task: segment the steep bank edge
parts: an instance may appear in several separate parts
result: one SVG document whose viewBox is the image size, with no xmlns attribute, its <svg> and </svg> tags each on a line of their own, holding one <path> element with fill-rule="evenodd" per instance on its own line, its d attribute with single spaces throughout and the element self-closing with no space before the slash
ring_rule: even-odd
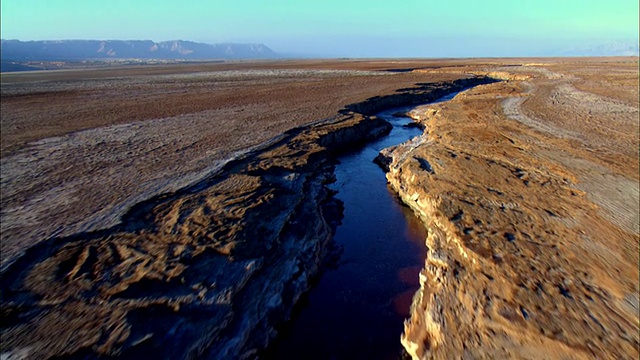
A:
<svg viewBox="0 0 640 360">
<path fill-rule="evenodd" d="M 382 108 L 409 105 L 430 101 L 466 87 L 495 80 L 479 77 L 446 83 L 424 84 L 347 107 L 333 120 L 290 131 L 280 140 L 260 151 L 228 164 L 221 173 L 175 193 L 157 196 L 133 208 L 118 226 L 100 231 L 47 240 L 29 249 L 0 274 L 3 355 L 86 357 L 134 356 L 154 354 L 165 358 L 190 358 L 205 354 L 211 357 L 247 358 L 274 336 L 273 324 L 287 318 L 291 307 L 308 286 L 326 252 L 331 233 L 332 199 L 324 185 L 331 180 L 331 155 L 356 144 L 382 135 L 389 130 L 389 123 L 371 116 Z"/>
<path fill-rule="evenodd" d="M 632 239 L 637 236 L 617 228 L 598 215 L 596 208 L 575 185 L 576 178 L 569 169 L 559 165 L 551 158 L 537 156 L 549 144 L 527 140 L 537 136 L 534 131 L 516 122 L 511 122 L 495 110 L 504 95 L 521 94 L 522 86 L 517 82 L 505 82 L 471 90 L 452 102 L 423 109 L 414 116 L 427 130 L 422 136 L 396 147 L 383 150 L 378 161 L 388 167 L 387 180 L 402 200 L 422 219 L 428 230 L 428 253 L 420 279 L 420 288 L 413 300 L 410 320 L 406 322 L 401 343 L 414 359 L 468 358 L 637 358 L 639 347 L 637 313 L 628 294 L 637 293 L 637 257 L 630 253 L 612 251 L 617 245 L 617 237 Z M 632 274 L 634 266 L 636 276 L 626 280 L 621 274 Z"/>
</svg>

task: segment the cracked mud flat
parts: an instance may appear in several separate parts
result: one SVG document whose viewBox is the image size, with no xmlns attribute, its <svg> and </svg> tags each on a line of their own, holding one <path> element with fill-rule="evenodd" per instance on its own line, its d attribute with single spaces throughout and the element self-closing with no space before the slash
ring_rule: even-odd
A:
<svg viewBox="0 0 640 360">
<path fill-rule="evenodd" d="M 289 307 L 302 293 L 328 250 L 336 206 L 324 185 L 332 180 L 328 156 L 346 145 L 383 134 L 386 125 L 368 116 L 403 99 L 423 99 L 429 87 L 414 85 L 487 74 L 507 81 L 476 87 L 448 103 L 414 113 L 426 127 L 426 135 L 388 152 L 390 183 L 422 219 L 428 230 L 428 254 L 402 342 L 413 358 L 487 357 L 530 358 L 638 358 L 638 150 L 637 58 L 610 59 L 478 60 L 391 62 L 296 62 L 217 65 L 14 75 L 2 75 L 2 354 L 23 357 L 133 356 L 154 353 L 170 357 L 251 357 L 275 335 L 272 324 L 287 317 Z M 391 68 L 417 70 L 381 75 L 366 72 Z M 367 98 L 401 90 L 398 97 Z"/>
</svg>

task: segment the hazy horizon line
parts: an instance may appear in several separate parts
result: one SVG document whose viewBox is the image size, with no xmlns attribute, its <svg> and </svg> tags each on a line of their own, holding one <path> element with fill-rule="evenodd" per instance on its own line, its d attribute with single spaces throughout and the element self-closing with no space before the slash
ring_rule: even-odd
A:
<svg viewBox="0 0 640 360">
<path fill-rule="evenodd" d="M 297 41 L 277 42 L 271 43 L 267 41 L 231 41 L 213 42 L 193 40 L 182 38 L 175 38 L 168 40 L 154 40 L 147 38 L 44 38 L 35 39 L 1 38 L 2 41 L 32 42 L 47 41 L 55 42 L 72 41 L 148 41 L 155 43 L 172 42 L 186 42 L 210 45 L 259 45 L 267 47 L 281 59 L 454 59 L 477 58 L 525 58 L 538 57 L 542 58 L 565 57 L 640 57 L 640 38 L 616 38 L 573 41 L 569 39 L 555 39 L 557 43 L 540 47 L 539 39 L 485 38 L 484 43 L 475 39 L 470 42 L 472 46 L 461 46 L 445 49 L 441 42 L 452 39 L 467 40 L 463 37 L 439 36 L 441 37 L 405 37 L 396 41 L 381 41 L 374 50 L 365 50 L 357 43 L 349 45 L 349 38 L 337 43 L 317 41 L 311 44 L 320 44 L 323 50 L 300 47 Z M 508 52 L 498 46 L 503 41 L 515 42 L 519 48 L 510 48 Z M 305 40 L 303 44 L 309 46 L 309 41 Z M 527 42 L 538 46 L 531 46 Z"/>
</svg>

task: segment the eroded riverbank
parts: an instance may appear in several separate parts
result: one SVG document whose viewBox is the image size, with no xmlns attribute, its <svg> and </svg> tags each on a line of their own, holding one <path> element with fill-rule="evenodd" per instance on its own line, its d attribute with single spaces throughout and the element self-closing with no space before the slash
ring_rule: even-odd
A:
<svg viewBox="0 0 640 360">
<path fill-rule="evenodd" d="M 2 334 L 4 354 L 24 354 L 35 357 L 157 356 L 171 358 L 206 356 L 214 358 L 249 358 L 274 336 L 274 324 L 287 317 L 292 306 L 307 289 L 325 254 L 332 231 L 323 207 L 330 206 L 331 198 L 326 186 L 332 179 L 330 157 L 354 145 L 376 138 L 390 130 L 389 124 L 371 115 L 384 106 L 396 106 L 428 101 L 469 86 L 493 81 L 486 78 L 471 78 L 448 83 L 425 84 L 349 107 L 333 119 L 291 131 L 267 148 L 227 164 L 220 173 L 174 193 L 159 196 L 139 204 L 123 217 L 121 224 L 109 229 L 48 240 L 32 247 L 5 269 L 0 277 L 3 321 Z"/>
<path fill-rule="evenodd" d="M 340 258 L 336 266 L 325 272 L 300 304 L 290 323 L 286 325 L 282 334 L 261 358 L 274 359 L 400 359 L 403 353 L 400 341 L 404 320 L 409 317 L 411 301 L 419 286 L 418 278 L 426 253 L 424 245 L 426 230 L 420 220 L 399 199 L 396 192 L 388 187 L 384 172 L 375 161 L 381 150 L 399 145 L 423 133 L 423 129 L 410 118 L 401 115 L 415 109 L 409 107 L 386 110 L 375 115 L 393 125 L 391 132 L 382 138 L 372 141 L 353 151 L 340 156 L 334 171 L 337 181 L 329 187 L 337 192 L 335 197 L 342 202 L 344 210 L 343 217 L 333 237 L 334 244 L 340 248 Z M 448 101 L 458 93 L 454 92 L 434 102 Z"/>
<path fill-rule="evenodd" d="M 471 89 L 447 103 L 424 108 L 413 115 L 425 128 L 426 135 L 386 153 L 389 182 L 429 229 L 428 249 L 402 342 L 413 358 L 638 358 L 638 193 L 638 57 L 600 59 L 469 59 L 422 61 L 404 75 L 325 79 L 314 77 L 296 81 L 283 77 L 259 80 L 244 78 L 228 82 L 182 80 L 107 91 L 81 90 L 95 82 L 63 83 L 80 91 L 35 93 L 3 98 L 1 319 L 2 356 L 79 358 L 147 356 L 249 358 L 276 332 L 272 325 L 288 317 L 290 305 L 309 284 L 307 280 L 324 250 L 337 204 L 331 200 L 331 165 L 325 160 L 342 150 L 333 146 L 376 129 L 367 116 L 377 113 L 376 104 L 393 105 L 391 100 L 430 101 L 429 93 L 452 90 L 450 85 L 434 83 L 459 78 L 470 72 L 508 80 Z M 218 152 L 225 144 L 253 146 L 269 138 L 274 140 L 227 164 L 223 171 L 202 179 L 202 168 L 229 158 Z M 6 158 L 5 146 L 11 132 L 41 139 Z M 397 61 L 345 61 L 330 66 L 390 68 L 410 67 Z M 54 131 L 78 131 L 50 141 L 37 125 L 44 118 L 62 126 Z M 103 210 L 122 223 L 99 222 L 105 230 L 88 233 L 77 231 L 100 217 Z M 116 123 L 133 121 L 135 133 L 113 131 Z M 417 82 L 431 82 L 362 102 L 367 96 L 381 95 Z M 133 193 L 138 203 L 123 219 L 119 211 L 130 208 Z M 96 119 L 110 126 L 84 132 L 84 126 L 95 127 Z M 129 80 L 110 80 L 97 85 L 131 84 Z M 262 126 L 267 130 L 259 141 L 251 133 Z M 197 178 L 202 182 L 174 191 Z M 98 141 L 105 132 L 111 135 L 105 144 Z M 170 180 L 178 174 L 187 176 L 177 183 Z M 75 111 L 80 100 L 88 111 Z M 314 119 L 328 119 L 307 126 Z M 135 162 L 121 161 L 135 155 Z"/>
<path fill-rule="evenodd" d="M 554 119 L 504 115 L 500 108 L 511 99 L 519 99 L 516 111 L 522 115 L 525 101 L 541 104 L 550 90 L 543 92 L 516 81 L 480 86 L 461 94 L 449 103 L 421 107 L 411 114 L 426 130 L 422 136 L 382 153 L 390 167 L 387 177 L 392 187 L 423 221 L 428 230 L 426 243 L 428 251 L 420 277 L 420 289 L 413 301 L 410 319 L 405 325 L 402 343 L 414 359 L 486 358 L 585 359 L 593 358 L 628 359 L 638 358 L 638 259 L 637 206 L 632 210 L 627 197 L 638 203 L 638 183 L 612 171 L 616 164 L 596 165 L 598 157 L 606 157 L 616 149 L 601 144 L 598 152 L 592 149 L 591 141 L 578 140 L 586 134 L 582 128 L 580 137 L 565 138 L 566 131 L 554 122 L 584 125 L 560 110 L 552 111 Z M 563 87 L 559 74 L 549 80 L 534 78 L 539 87 Z M 624 119 L 638 113 L 636 108 L 621 114 L 611 114 L 611 119 L 628 126 Z M 595 194 L 608 194 L 606 201 L 592 202 Z M 593 181 L 602 177 L 617 178 L 611 182 Z"/>
<path fill-rule="evenodd" d="M 344 210 L 343 217 L 332 240 L 339 249 L 339 260 L 335 267 L 325 272 L 304 299 L 297 312 L 268 353 L 260 358 L 283 359 L 399 359 L 401 348 L 399 340 L 404 319 L 409 315 L 409 304 L 417 288 L 418 273 L 425 255 L 424 242 L 426 231 L 414 215 L 398 202 L 396 194 L 388 189 L 384 173 L 373 161 L 381 149 L 398 144 L 422 133 L 420 128 L 402 126 L 413 122 L 409 119 L 393 117 L 394 110 L 376 115 L 394 126 L 389 134 L 339 158 L 335 170 L 336 182 L 329 187 L 337 192 L 335 197 L 342 202 Z"/>
</svg>

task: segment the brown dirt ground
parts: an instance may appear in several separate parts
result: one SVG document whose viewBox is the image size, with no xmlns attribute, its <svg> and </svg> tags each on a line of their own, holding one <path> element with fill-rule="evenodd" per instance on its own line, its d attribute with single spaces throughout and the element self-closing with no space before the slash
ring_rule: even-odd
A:
<svg viewBox="0 0 640 360">
<path fill-rule="evenodd" d="M 418 83 L 454 79 L 461 75 L 438 74 L 384 73 L 372 70 L 415 65 L 402 63 L 318 62 L 304 62 L 179 65 L 109 70 L 87 70 L 9 74 L 2 74 L 1 128 L 2 238 L 3 261 L 12 258 L 22 250 L 43 239 L 112 226 L 130 206 L 155 194 L 178 189 L 214 171 L 229 158 L 279 135 L 289 129 L 334 116 L 346 105 Z"/>
<path fill-rule="evenodd" d="M 422 276 L 424 286 L 414 302 L 413 317 L 406 329 L 404 343 L 416 358 L 638 358 L 638 327 L 638 227 L 639 223 L 638 182 L 638 59 L 599 60 L 545 60 L 543 64 L 495 69 L 511 74 L 511 81 L 476 87 L 447 103 L 419 108 L 412 114 L 426 126 L 428 135 L 419 146 L 396 150 L 396 163 L 388 177 L 394 186 L 429 226 L 429 253 Z"/>
<path fill-rule="evenodd" d="M 345 105 L 424 82 L 451 80 L 469 73 L 493 73 L 510 81 L 474 88 L 451 102 L 416 114 L 423 117 L 430 137 L 401 166 L 405 174 L 418 174 L 411 186 L 432 220 L 424 219 L 431 231 L 430 255 L 424 273 L 422 298 L 414 299 L 413 327 L 407 330 L 408 343 L 417 344 L 414 355 L 535 358 L 566 357 L 638 358 L 638 58 L 567 59 L 409 60 L 247 62 L 3 74 L 1 107 L 2 263 L 8 262 L 25 249 L 49 237 L 109 227 L 131 206 L 158 193 L 175 190 L 212 173 L 230 158 L 298 126 L 335 116 Z M 422 171 L 420 159 L 430 162 L 433 172 Z M 411 72 L 381 73 L 385 69 L 419 69 Z M 407 202 L 415 201 L 412 194 L 402 194 Z M 433 238 L 442 233 L 448 242 Z"/>
</svg>

